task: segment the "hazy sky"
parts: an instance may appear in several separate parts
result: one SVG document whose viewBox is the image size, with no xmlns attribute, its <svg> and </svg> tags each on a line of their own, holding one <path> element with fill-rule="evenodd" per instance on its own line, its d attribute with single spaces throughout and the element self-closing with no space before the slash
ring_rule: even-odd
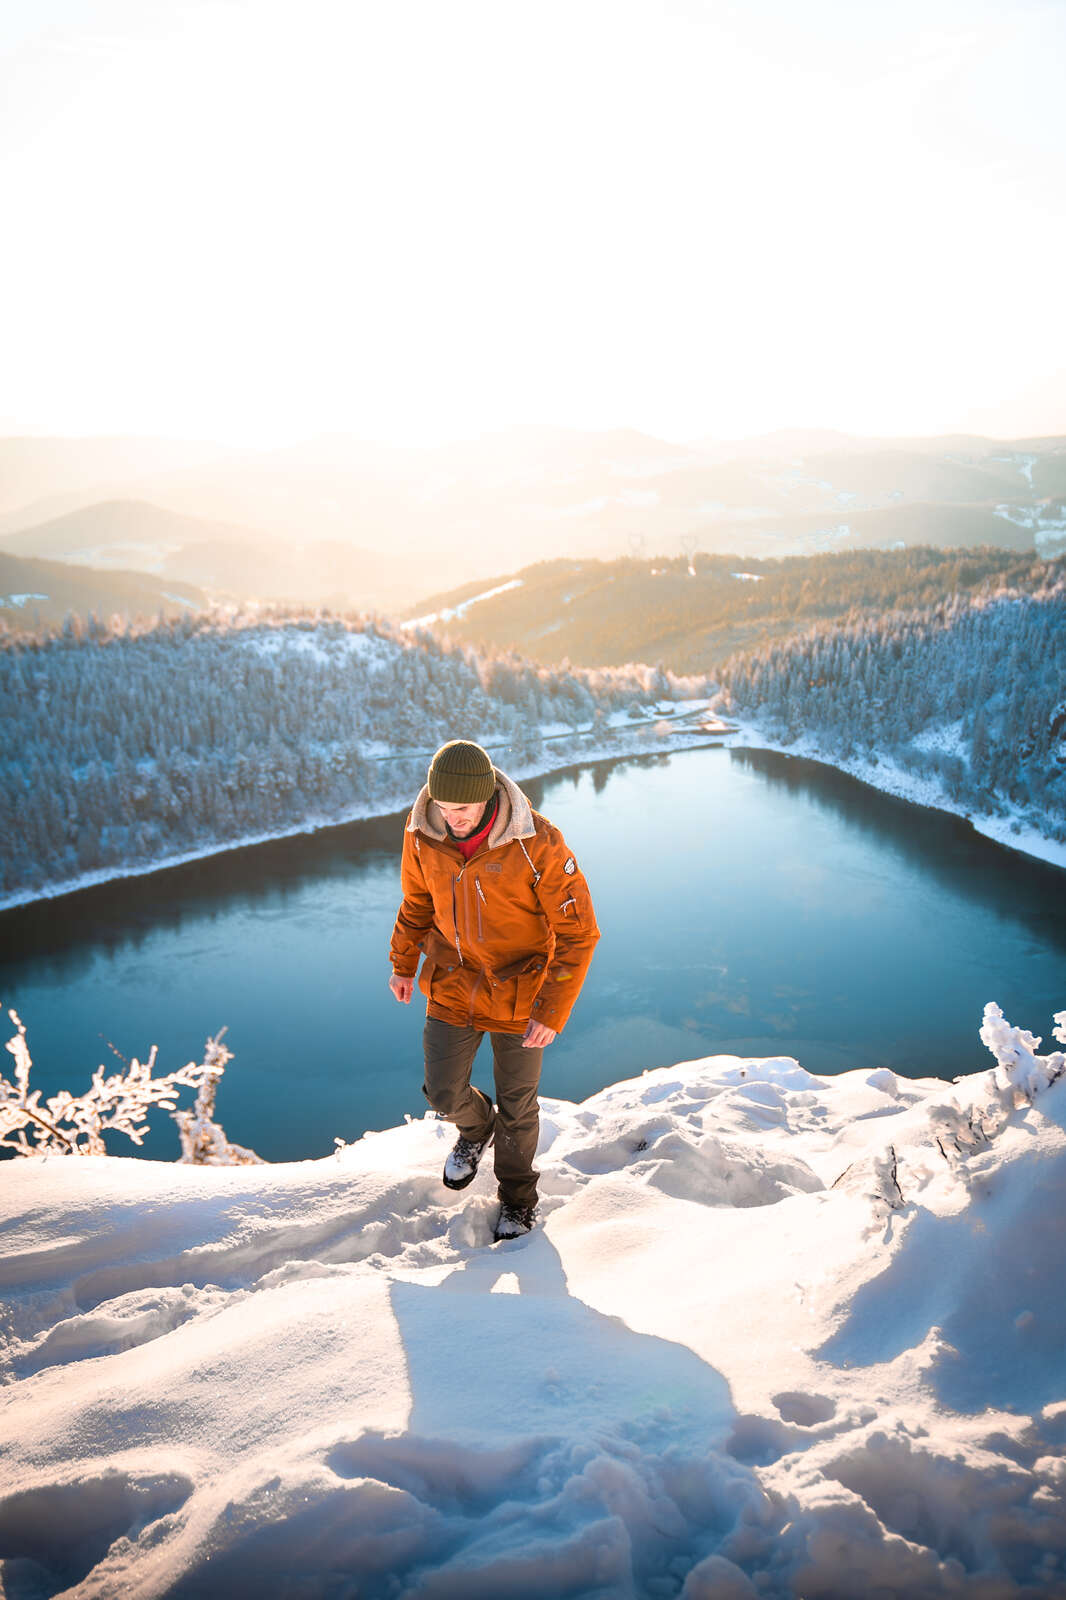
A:
<svg viewBox="0 0 1066 1600">
<path fill-rule="evenodd" d="M 0 9 L 0 201 L 3 218 L 0 431 L 139 432 L 270 442 L 333 429 L 398 440 L 446 438 L 522 421 L 635 426 L 673 437 L 734 436 L 797 423 L 869 432 L 1066 432 L 1066 117 L 1066 2 L 1020 0 L 374 0 L 8 0 Z"/>
</svg>

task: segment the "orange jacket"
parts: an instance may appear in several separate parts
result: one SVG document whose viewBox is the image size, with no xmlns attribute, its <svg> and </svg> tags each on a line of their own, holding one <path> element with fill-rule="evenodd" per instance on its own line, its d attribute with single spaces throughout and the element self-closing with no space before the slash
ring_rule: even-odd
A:
<svg viewBox="0 0 1066 1600">
<path fill-rule="evenodd" d="M 426 955 L 418 981 L 432 1018 L 489 1031 L 522 1034 L 531 1018 L 559 1032 L 566 1022 L 586 974 L 599 935 L 586 882 L 558 829 L 533 809 L 517 785 L 495 768 L 500 806 L 488 839 L 467 863 L 448 835 L 439 811 L 424 786 L 406 823 L 401 868 L 403 897 L 391 940 L 392 971 L 401 976 L 414 975 L 420 952 Z"/>
</svg>

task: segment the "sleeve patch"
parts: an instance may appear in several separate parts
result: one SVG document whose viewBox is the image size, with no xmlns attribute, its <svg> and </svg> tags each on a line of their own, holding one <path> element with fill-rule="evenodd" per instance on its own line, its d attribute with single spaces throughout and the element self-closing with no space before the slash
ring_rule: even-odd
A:
<svg viewBox="0 0 1066 1600">
<path fill-rule="evenodd" d="M 563 869 L 566 874 L 571 875 L 575 873 L 576 869 L 576 864 L 574 858 L 571 856 L 565 861 Z"/>
</svg>

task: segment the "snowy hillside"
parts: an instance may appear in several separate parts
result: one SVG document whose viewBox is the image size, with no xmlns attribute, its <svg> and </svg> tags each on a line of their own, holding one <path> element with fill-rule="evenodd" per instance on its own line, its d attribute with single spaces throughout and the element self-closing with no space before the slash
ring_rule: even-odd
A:
<svg viewBox="0 0 1066 1600">
<path fill-rule="evenodd" d="M 1061 863 L 1066 861 L 1066 663 L 1061 646 L 1066 618 L 1066 585 L 1061 570 L 1049 563 L 1052 582 L 1036 594 L 1003 593 L 973 601 L 958 596 L 932 611 L 887 614 L 820 628 L 729 662 L 722 672 L 724 710 L 750 720 L 748 740 L 824 760 L 893 793 L 973 817 L 974 825 L 1005 843 L 1042 854 Z"/>
<path fill-rule="evenodd" d="M 739 554 L 711 555 L 695 550 L 691 539 L 689 553 L 680 558 L 634 556 L 611 562 L 576 559 L 537 563 L 487 585 L 482 581 L 423 598 L 404 626 L 431 626 L 438 637 L 459 640 L 478 649 L 513 649 L 547 665 L 571 664 L 591 667 L 639 661 L 662 664 L 674 672 L 716 672 L 731 655 L 793 637 L 811 626 L 863 615 L 877 620 L 891 611 L 942 606 L 956 596 L 972 597 L 1005 589 L 1029 594 L 1055 583 L 1062 566 L 994 548 L 945 550 L 924 546 L 752 560 Z"/>
<path fill-rule="evenodd" d="M 519 776 L 641 746 L 640 733 L 625 737 L 635 703 L 652 718 L 658 698 L 705 693 L 708 681 L 677 679 L 641 666 L 590 673 L 539 668 L 514 656 L 481 656 L 369 620 L 251 616 L 191 618 L 147 629 L 74 628 L 46 641 L 0 649 L 0 904 L 8 905 L 230 847 L 405 808 L 422 783 L 434 748 L 460 733 L 477 737 L 509 772 Z"/>
<path fill-rule="evenodd" d="M 491 1246 L 491 1178 L 454 1198 L 438 1182 L 450 1130 L 431 1117 L 367 1137 L 326 1160 L 284 1166 L 207 1169 L 101 1157 L 24 1159 L 2 1170 L 6 1385 L 0 1397 L 4 1471 L 0 1524 L 5 1595 L 435 1598 L 730 1599 L 1066 1595 L 1066 1246 L 1066 1062 L 988 1010 L 983 1033 L 999 1064 L 953 1085 L 878 1072 L 814 1078 L 793 1061 L 717 1057 L 653 1071 L 578 1104 L 544 1102 L 541 1227 L 522 1240 Z"/>
</svg>

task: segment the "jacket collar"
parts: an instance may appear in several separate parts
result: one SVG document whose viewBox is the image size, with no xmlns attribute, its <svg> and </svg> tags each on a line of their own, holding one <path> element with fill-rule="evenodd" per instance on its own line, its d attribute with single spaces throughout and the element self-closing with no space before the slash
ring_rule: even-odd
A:
<svg viewBox="0 0 1066 1600">
<path fill-rule="evenodd" d="M 536 833 L 532 809 L 527 798 L 515 783 L 497 768 L 492 767 L 499 790 L 499 804 L 497 814 L 486 844 L 486 848 L 494 848 L 513 840 L 530 838 Z M 407 824 L 407 832 L 421 832 L 439 842 L 447 842 L 448 836 L 442 817 L 436 804 L 429 796 L 428 785 L 424 785 L 416 800 Z"/>
</svg>

